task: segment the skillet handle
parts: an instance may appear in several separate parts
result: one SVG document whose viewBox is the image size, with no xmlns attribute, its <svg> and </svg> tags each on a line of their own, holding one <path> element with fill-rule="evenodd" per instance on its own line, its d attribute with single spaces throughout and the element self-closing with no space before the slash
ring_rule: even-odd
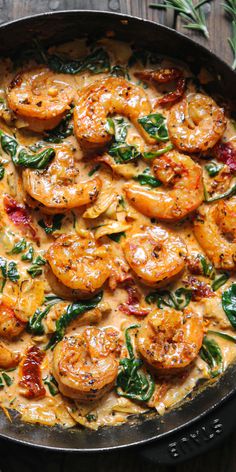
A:
<svg viewBox="0 0 236 472">
<path fill-rule="evenodd" d="M 236 395 L 214 411 L 192 425 L 188 427 L 183 427 L 180 431 L 168 436 L 169 437 L 157 441 L 148 446 L 146 446 L 139 451 L 142 457 L 156 464 L 169 465 L 174 465 L 185 461 L 203 453 L 215 447 L 227 437 L 236 427 L 235 410 L 236 412 Z"/>
</svg>

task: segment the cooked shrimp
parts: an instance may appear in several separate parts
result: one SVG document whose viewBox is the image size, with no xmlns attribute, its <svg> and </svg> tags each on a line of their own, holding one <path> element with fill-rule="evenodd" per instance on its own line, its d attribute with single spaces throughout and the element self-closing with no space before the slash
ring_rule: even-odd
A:
<svg viewBox="0 0 236 472">
<path fill-rule="evenodd" d="M 9 85 L 7 93 L 7 99 L 9 107 L 19 116 L 25 118 L 30 129 L 37 132 L 54 128 L 59 122 L 71 103 L 73 98 L 73 91 L 71 87 L 61 79 L 61 76 L 57 75 L 44 67 L 39 67 L 18 74 Z"/>
<path fill-rule="evenodd" d="M 190 309 L 186 308 L 183 312 L 175 310 L 171 308 L 166 308 L 157 310 L 146 317 L 138 333 L 137 340 L 137 348 L 146 362 L 163 373 L 175 373 L 188 366 L 191 362 L 195 360 L 201 347 L 203 338 L 203 321 L 201 317 Z"/>
<path fill-rule="evenodd" d="M 188 214 L 195 210 L 202 202 L 204 197 L 204 193 L 202 177 L 202 170 L 200 166 L 194 162 L 191 158 L 176 151 L 172 151 L 155 160 L 152 167 L 154 175 L 168 188 L 162 189 L 163 188 L 152 189 L 128 182 L 124 187 L 127 197 L 136 209 L 148 217 L 169 221 L 176 221 L 183 218 Z"/>
<path fill-rule="evenodd" d="M 123 247 L 124 253 L 127 260 L 136 277 L 143 283 L 148 286 L 157 287 L 162 286 L 168 283 L 181 273 L 185 266 L 185 258 L 187 250 L 185 244 L 182 239 L 174 235 L 160 227 L 155 227 L 141 226 L 139 232 L 133 232 L 128 235 Z"/>
<path fill-rule="evenodd" d="M 81 146 L 86 150 L 91 150 L 103 147 L 111 141 L 111 136 L 106 129 L 106 119 L 109 114 L 119 114 L 127 116 L 131 121 L 139 130 L 147 141 L 149 137 L 138 122 L 138 118 L 142 116 L 147 115 L 151 112 L 151 105 L 147 96 L 142 88 L 129 82 L 122 78 L 111 77 L 106 79 L 96 82 L 85 88 L 80 91 L 79 98 L 74 113 L 74 123 L 75 133 Z"/>
<path fill-rule="evenodd" d="M 66 337 L 57 345 L 54 351 L 53 368 L 53 373 L 58 383 L 60 392 L 64 395 L 77 400 L 87 402 L 100 399 L 104 394 L 112 388 L 116 379 L 118 371 L 120 348 L 119 332 L 113 328 L 99 329 L 94 327 L 90 327 L 83 330 L 77 335 Z"/>
<path fill-rule="evenodd" d="M 61 145 L 55 148 L 56 156 L 48 168 L 42 171 L 31 169 L 25 169 L 22 174 L 24 188 L 30 196 L 48 208 L 59 211 L 63 209 L 69 209 L 86 205 L 94 201 L 97 197 L 101 188 L 102 183 L 98 176 L 91 180 L 81 181 L 78 179 L 80 170 L 76 169 L 74 157 L 71 148 L 65 145 Z"/>
<path fill-rule="evenodd" d="M 64 285 L 73 289 L 78 289 L 83 293 L 88 295 L 93 293 L 101 287 L 109 276 L 111 271 L 108 248 L 104 245 L 100 245 L 92 237 L 82 237 L 76 234 L 65 234 L 61 236 L 50 246 L 46 256 L 52 270 L 55 275 Z"/>
<path fill-rule="evenodd" d="M 14 367 L 19 364 L 20 358 L 20 354 L 15 352 L 12 352 L 4 343 L 0 341 L 0 368 L 3 369 L 8 369 Z"/>
<path fill-rule="evenodd" d="M 20 333 L 24 330 L 25 324 L 20 321 L 16 316 L 14 310 L 6 305 L 2 302 L 0 302 L 0 336 L 6 339 L 10 340 L 15 338 L 19 336 Z"/>
<path fill-rule="evenodd" d="M 200 93 L 188 95 L 188 97 L 172 107 L 169 113 L 167 122 L 170 140 L 179 150 L 192 153 L 206 151 L 214 146 L 224 133 L 226 126 L 226 121 L 223 109 L 219 108 L 213 99 Z"/>
<path fill-rule="evenodd" d="M 200 207 L 198 216 L 194 222 L 194 233 L 199 243 L 208 257 L 217 269 L 236 270 L 236 199 L 235 197 L 227 201 L 221 201 L 209 207 L 207 205 Z"/>
</svg>

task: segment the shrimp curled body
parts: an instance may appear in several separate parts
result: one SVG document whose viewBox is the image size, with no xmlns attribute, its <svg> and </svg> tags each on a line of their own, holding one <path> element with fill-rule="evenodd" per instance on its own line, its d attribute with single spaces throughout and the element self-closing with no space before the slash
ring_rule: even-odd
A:
<svg viewBox="0 0 236 472">
<path fill-rule="evenodd" d="M 48 261 L 55 276 L 66 286 L 72 289 L 80 290 L 82 294 L 87 295 L 92 294 L 101 287 L 109 276 L 111 269 L 109 263 L 108 250 L 106 246 L 98 244 L 93 238 L 81 237 L 75 234 L 65 234 L 61 236 L 50 246 L 46 256 Z"/>
<path fill-rule="evenodd" d="M 111 136 L 105 128 L 107 115 L 118 114 L 127 116 L 134 125 L 138 128 L 140 132 L 147 140 L 148 138 L 142 127 L 138 122 L 138 118 L 142 116 L 147 115 L 151 112 L 151 106 L 147 96 L 142 88 L 129 82 L 122 78 L 111 77 L 101 81 L 97 81 L 93 84 L 81 90 L 77 104 L 74 113 L 74 123 L 75 133 L 80 144 L 85 150 L 90 151 L 94 149 L 103 147 L 111 141 Z"/>
<path fill-rule="evenodd" d="M 19 364 L 20 358 L 20 354 L 16 352 L 12 352 L 4 343 L 0 341 L 0 368 L 3 369 L 7 369 L 12 368 Z"/>
<path fill-rule="evenodd" d="M 199 209 L 198 216 L 194 223 L 194 233 L 199 243 L 211 261 L 214 265 L 216 269 L 235 270 L 236 268 L 236 198 L 234 197 L 227 201 L 221 201 L 209 207 L 205 205 Z"/>
<path fill-rule="evenodd" d="M 167 308 L 153 312 L 146 317 L 138 333 L 137 342 L 138 349 L 145 361 L 160 372 L 169 374 L 178 372 L 190 364 L 197 356 L 202 344 L 203 336 L 203 323 L 202 319 L 199 315 L 192 313 L 190 309 L 185 309 L 183 312 Z"/>
<path fill-rule="evenodd" d="M 25 325 L 25 324 L 20 321 L 15 315 L 15 311 L 3 303 L 1 301 L 0 306 L 0 336 L 4 338 L 5 339 L 10 340 L 14 339 L 19 336 L 24 329 Z"/>
<path fill-rule="evenodd" d="M 212 98 L 199 93 L 191 95 L 172 107 L 168 116 L 168 121 L 167 121 L 170 140 L 179 150 L 192 153 L 205 151 L 212 148 L 222 136 L 226 127 L 226 120 L 224 114 L 223 109 L 219 108 Z"/>
<path fill-rule="evenodd" d="M 176 151 L 172 151 L 159 158 L 154 160 L 152 169 L 155 176 L 159 180 L 163 182 L 166 188 L 152 189 L 128 182 L 124 187 L 127 197 L 135 208 L 143 214 L 151 218 L 155 218 L 166 221 L 177 221 L 183 218 L 188 214 L 195 210 L 202 202 L 204 197 L 204 193 L 202 177 L 202 170 L 200 166 L 194 162 L 191 158 Z"/>
<path fill-rule="evenodd" d="M 47 68 L 43 67 L 39 67 L 18 74 L 9 85 L 7 93 L 7 100 L 10 108 L 20 117 L 25 119 L 30 129 L 37 132 L 54 128 L 62 118 L 64 113 L 68 110 L 73 97 L 73 91 L 71 87 Z"/>
<path fill-rule="evenodd" d="M 119 363 L 118 358 L 120 350 L 119 332 L 112 328 L 100 329 L 93 327 L 85 329 L 77 335 L 66 337 L 57 345 L 54 351 L 53 368 L 53 373 L 58 383 L 60 392 L 66 396 L 84 402 L 88 402 L 99 399 L 108 391 L 112 388 L 117 376 Z"/>
<path fill-rule="evenodd" d="M 97 197 L 101 188 L 102 183 L 98 176 L 90 180 L 82 181 L 78 180 L 79 172 L 75 166 L 74 157 L 69 146 L 64 145 L 55 149 L 56 155 L 53 161 L 48 168 L 42 171 L 31 169 L 25 169 L 22 174 L 24 188 L 30 196 L 42 204 L 46 207 L 51 209 L 55 212 L 64 209 L 69 209 L 86 205 L 94 201 Z"/>
<path fill-rule="evenodd" d="M 131 233 L 124 244 L 123 248 L 125 257 L 136 277 L 144 284 L 153 287 L 159 287 L 168 283 L 181 273 L 185 266 L 186 247 L 182 239 L 171 234 L 162 228 L 158 227 L 145 227 L 141 226 L 140 232 Z"/>
</svg>

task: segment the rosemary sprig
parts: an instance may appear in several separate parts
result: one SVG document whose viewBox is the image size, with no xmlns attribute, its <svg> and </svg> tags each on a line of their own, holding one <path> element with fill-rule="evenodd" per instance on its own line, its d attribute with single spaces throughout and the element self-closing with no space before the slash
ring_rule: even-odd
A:
<svg viewBox="0 0 236 472">
<path fill-rule="evenodd" d="M 201 0 L 195 5 L 193 4 L 193 0 L 164 0 L 164 4 L 152 4 L 148 5 L 152 8 L 161 9 L 172 9 L 176 11 L 185 22 L 184 28 L 190 29 L 194 29 L 199 31 L 207 38 L 209 38 L 209 35 L 206 23 L 206 19 L 204 11 L 202 6 L 212 0 Z M 233 2 L 236 0 L 228 0 Z"/>
<path fill-rule="evenodd" d="M 226 3 L 223 4 L 225 10 L 229 15 L 232 21 L 232 31 L 231 38 L 227 38 L 233 53 L 234 59 L 232 66 L 233 69 L 236 69 L 236 0 L 226 0 Z"/>
</svg>

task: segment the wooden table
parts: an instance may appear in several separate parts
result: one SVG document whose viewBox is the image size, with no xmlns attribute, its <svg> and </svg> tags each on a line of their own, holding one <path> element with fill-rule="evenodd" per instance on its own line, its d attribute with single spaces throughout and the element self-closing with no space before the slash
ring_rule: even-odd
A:
<svg viewBox="0 0 236 472">
<path fill-rule="evenodd" d="M 96 456 L 92 455 L 79 457 L 74 455 L 43 452 L 17 446 L 0 443 L 0 464 L 1 472 L 87 472 L 93 469 L 97 472 L 109 471 L 114 472 L 149 472 L 153 471 L 164 472 L 171 470 L 178 472 L 236 472 L 236 432 L 219 448 L 195 459 L 173 468 L 162 466 L 154 466 L 143 461 L 139 458 L 137 453 L 133 450 L 127 452 Z M 0 0 L 0 21 L 4 22 L 31 14 L 66 9 L 92 9 L 126 13 L 166 24 L 171 27 L 176 27 L 179 31 L 186 32 L 178 19 L 175 23 L 174 15 L 151 9 L 147 5 L 152 1 L 144 0 Z M 230 64 L 232 63 L 232 54 L 227 42 L 227 38 L 230 34 L 230 24 L 224 16 L 221 0 L 213 0 L 208 20 L 210 40 L 206 40 L 196 33 L 188 32 L 186 33 L 212 50 Z M 154 0 L 156 4 L 160 0 Z"/>
</svg>

